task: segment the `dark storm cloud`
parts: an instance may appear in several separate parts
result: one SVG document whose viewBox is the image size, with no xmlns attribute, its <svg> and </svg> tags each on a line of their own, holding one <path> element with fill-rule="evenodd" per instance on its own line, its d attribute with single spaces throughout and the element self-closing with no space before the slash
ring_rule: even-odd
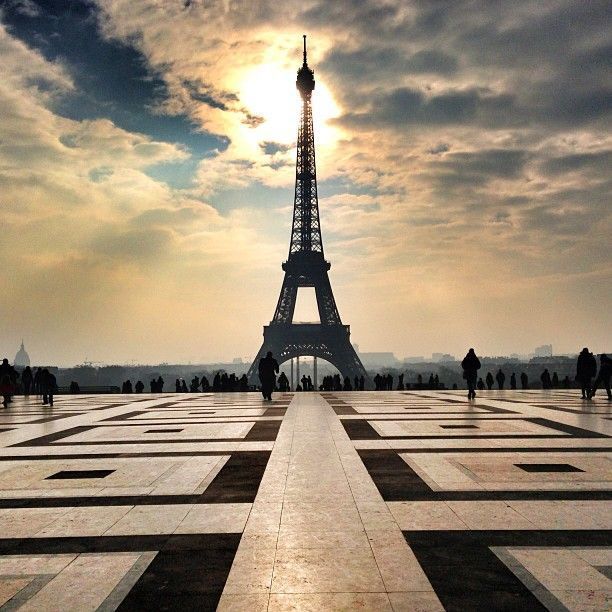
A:
<svg viewBox="0 0 612 612">
<path fill-rule="evenodd" d="M 434 73 L 445 75 L 454 73 L 457 69 L 457 60 L 453 57 L 436 50 L 424 49 L 413 54 L 407 54 L 402 50 L 395 47 L 366 47 L 350 51 L 340 48 L 333 48 L 320 64 L 319 69 L 350 79 L 368 81 L 385 79 L 399 70 L 407 74 Z"/>
<path fill-rule="evenodd" d="M 570 172 L 602 173 L 602 177 L 609 173 L 612 168 L 612 151 L 607 150 L 595 153 L 585 153 L 568 155 L 552 158 L 542 163 L 541 170 L 546 174 L 553 175 L 557 175 Z"/>
<path fill-rule="evenodd" d="M 493 124 L 497 123 L 506 124 L 512 120 L 514 99 L 510 94 L 499 95 L 483 90 L 475 89 L 448 91 L 438 95 L 428 96 L 420 90 L 407 87 L 402 87 L 386 92 L 380 92 L 373 96 L 371 107 L 364 113 L 349 113 L 340 118 L 338 122 L 354 128 L 379 126 L 384 125 L 395 127 L 412 124 L 457 124 L 470 123 Z"/>
<path fill-rule="evenodd" d="M 427 174 L 430 181 L 440 189 L 469 188 L 483 187 L 492 180 L 496 179 L 513 180 L 519 178 L 523 172 L 529 156 L 526 150 L 488 149 L 475 152 L 462 152 L 445 154 L 444 158 L 429 162 Z"/>
</svg>

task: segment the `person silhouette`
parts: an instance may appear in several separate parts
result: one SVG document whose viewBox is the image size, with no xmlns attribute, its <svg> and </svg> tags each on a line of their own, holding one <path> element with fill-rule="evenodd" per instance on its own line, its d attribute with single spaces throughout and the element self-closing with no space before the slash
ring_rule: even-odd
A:
<svg viewBox="0 0 612 612">
<path fill-rule="evenodd" d="M 260 359 L 258 366 L 258 373 L 261 385 L 261 390 L 263 398 L 272 401 L 272 394 L 276 381 L 276 375 L 279 371 L 279 365 L 276 359 L 274 359 L 272 352 L 268 351 L 265 357 Z"/>
<path fill-rule="evenodd" d="M 11 400 L 11 396 L 14 392 L 14 387 L 12 383 L 9 375 L 5 373 L 0 376 L 0 393 L 3 398 L 3 407 L 7 408 Z"/>
<path fill-rule="evenodd" d="M 47 405 L 53 406 L 54 402 L 53 396 L 55 392 L 57 384 L 56 381 L 56 377 L 45 367 L 42 372 L 41 383 L 41 389 L 42 393 L 43 405 Z"/>
<path fill-rule="evenodd" d="M 398 383 L 397 390 L 404 390 L 404 373 L 400 373 L 398 377 Z"/>
<path fill-rule="evenodd" d="M 423 379 L 422 374 L 418 374 L 417 378 L 417 382 L 418 388 L 420 388 L 422 387 Z"/>
<path fill-rule="evenodd" d="M 161 375 L 160 375 L 157 380 L 157 392 L 162 393 L 163 393 L 164 380 Z"/>
<path fill-rule="evenodd" d="M 41 395 L 41 384 L 42 368 L 38 367 L 34 375 L 33 385 L 34 387 L 34 394 L 37 395 Z"/>
<path fill-rule="evenodd" d="M 139 379 L 135 385 L 135 392 L 138 393 L 143 393 L 144 389 L 144 385 L 142 381 L 140 380 Z"/>
<path fill-rule="evenodd" d="M 521 388 L 524 390 L 528 389 L 528 377 L 526 373 L 524 372 L 522 372 L 520 376 L 521 384 Z"/>
<path fill-rule="evenodd" d="M 175 391 L 176 393 L 180 393 L 181 391 L 181 383 L 179 378 L 176 378 L 175 381 Z"/>
<path fill-rule="evenodd" d="M 563 388 L 568 389 L 572 388 L 571 387 L 571 383 L 570 379 L 568 375 L 567 374 L 563 380 L 562 379 L 562 384 Z"/>
<path fill-rule="evenodd" d="M 201 383 L 202 391 L 205 392 L 209 392 L 210 390 L 210 384 L 206 376 L 203 374 L 201 377 Z"/>
<path fill-rule="evenodd" d="M 182 378 L 181 385 L 181 389 L 180 389 L 182 393 L 188 393 L 188 389 L 186 383 L 187 382 L 183 379 Z"/>
<path fill-rule="evenodd" d="M 133 393 L 133 389 L 132 384 L 130 379 L 126 380 L 126 393 Z"/>
<path fill-rule="evenodd" d="M 552 383 L 551 379 L 550 374 L 547 368 L 546 367 L 540 377 L 542 384 L 542 388 L 545 390 L 550 390 L 552 387 Z"/>
<path fill-rule="evenodd" d="M 497 380 L 499 390 L 503 390 L 504 386 L 505 378 L 506 378 L 501 368 L 500 367 L 496 375 L 496 382 Z"/>
<path fill-rule="evenodd" d="M 488 372 L 485 379 L 488 390 L 491 390 L 493 386 L 494 382 L 494 379 L 492 374 L 490 373 L 492 372 Z"/>
<path fill-rule="evenodd" d="M 551 383 L 552 388 L 558 388 L 559 386 L 559 380 L 557 372 L 553 372 Z"/>
<path fill-rule="evenodd" d="M 600 354 L 600 365 L 599 372 L 593 384 L 589 395 L 589 399 L 595 396 L 598 386 L 603 385 L 607 392 L 608 401 L 612 401 L 612 395 L 610 383 L 612 375 L 612 359 L 605 354 Z"/>
<path fill-rule="evenodd" d="M 351 382 L 349 377 L 347 375 L 344 380 L 343 391 L 352 391 L 352 387 Z"/>
<path fill-rule="evenodd" d="M 511 390 L 516 390 L 517 386 L 516 374 L 514 372 L 511 374 L 510 381 L 510 386 Z"/>
<path fill-rule="evenodd" d="M 478 378 L 477 386 L 478 390 L 484 390 L 485 388 L 485 384 L 481 376 L 480 378 Z"/>
<path fill-rule="evenodd" d="M 22 383 L 23 387 L 23 391 L 25 396 L 29 396 L 32 387 L 33 379 L 33 375 L 30 366 L 26 366 L 21 376 Z"/>
<path fill-rule="evenodd" d="M 577 371 L 576 380 L 580 382 L 581 385 L 582 399 L 587 399 L 591 392 L 591 384 L 592 378 L 596 375 L 597 365 L 594 355 L 590 352 L 588 348 L 584 347 L 578 357 L 577 362 Z"/>
<path fill-rule="evenodd" d="M 152 393 L 156 393 L 157 391 L 157 381 L 154 379 L 153 378 L 150 382 L 150 392 Z"/>
<path fill-rule="evenodd" d="M 468 388 L 468 399 L 475 399 L 476 396 L 475 389 L 477 383 L 478 371 L 481 367 L 481 363 L 475 353 L 474 349 L 470 348 L 461 363 L 461 366 L 463 370 L 463 377 L 466 381 Z"/>
</svg>

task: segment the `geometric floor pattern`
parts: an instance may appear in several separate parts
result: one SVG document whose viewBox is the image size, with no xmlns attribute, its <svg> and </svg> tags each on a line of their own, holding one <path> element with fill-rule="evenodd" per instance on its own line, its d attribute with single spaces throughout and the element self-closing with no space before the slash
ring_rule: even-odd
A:
<svg viewBox="0 0 612 612">
<path fill-rule="evenodd" d="M 483 391 L 470 403 L 462 391 L 357 392 L 276 394 L 270 403 L 255 393 L 104 395 L 57 396 L 54 408 L 42 407 L 36 397 L 17 397 L 8 409 L 0 410 L 0 610 L 402 610 L 604 610 L 612 608 L 612 522 L 611 403 L 603 398 L 583 402 L 574 391 Z"/>
</svg>

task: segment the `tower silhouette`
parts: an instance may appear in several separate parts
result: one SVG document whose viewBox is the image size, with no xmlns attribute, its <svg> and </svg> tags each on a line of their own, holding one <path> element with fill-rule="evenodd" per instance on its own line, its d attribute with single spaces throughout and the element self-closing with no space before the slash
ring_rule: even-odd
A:
<svg viewBox="0 0 612 612">
<path fill-rule="evenodd" d="M 319 214 L 315 157 L 314 135 L 311 98 L 315 86 L 314 73 L 307 63 L 306 38 L 304 34 L 303 66 L 298 70 L 296 84 L 302 100 L 297 142 L 296 175 L 292 228 L 288 260 L 281 265 L 285 275 L 275 312 L 271 323 L 263 328 L 264 342 L 248 372 L 249 381 L 255 384 L 258 362 L 270 350 L 280 363 L 294 357 L 309 356 L 322 358 L 334 365 L 344 377 L 362 376 L 368 380 L 366 372 L 356 352 L 350 342 L 350 326 L 342 324 L 332 291 L 328 273 L 331 265 L 324 257 Z M 314 287 L 319 315 L 319 323 L 294 323 L 293 319 L 299 287 Z"/>
</svg>

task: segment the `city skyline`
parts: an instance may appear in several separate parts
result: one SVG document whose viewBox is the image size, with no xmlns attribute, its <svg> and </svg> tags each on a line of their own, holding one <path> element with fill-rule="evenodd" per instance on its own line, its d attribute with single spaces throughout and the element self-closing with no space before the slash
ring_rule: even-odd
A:
<svg viewBox="0 0 612 612">
<path fill-rule="evenodd" d="M 0 298 L 2 350 L 11 358 L 23 335 L 29 350 L 47 363 L 72 366 L 86 358 L 109 363 L 214 362 L 253 354 L 279 294 L 291 220 L 298 107 L 295 79 L 304 28 L 317 77 L 314 111 L 323 239 L 338 307 L 351 327 L 351 340 L 368 352 L 389 351 L 403 356 L 447 352 L 459 357 L 472 345 L 483 355 L 523 353 L 550 341 L 559 353 L 577 353 L 585 345 L 598 353 L 612 346 L 610 230 L 610 167 L 609 92 L 604 77 L 608 19 L 605 2 L 525 2 L 465 9 L 464 4 L 351 2 L 299 4 L 167 2 L 163 7 L 147 2 L 61 3 L 14 0 L 0 12 L 1 83 L 0 154 L 2 255 L 10 274 L 2 276 Z M 312 304 L 298 305 L 298 317 L 312 314 Z"/>
</svg>

